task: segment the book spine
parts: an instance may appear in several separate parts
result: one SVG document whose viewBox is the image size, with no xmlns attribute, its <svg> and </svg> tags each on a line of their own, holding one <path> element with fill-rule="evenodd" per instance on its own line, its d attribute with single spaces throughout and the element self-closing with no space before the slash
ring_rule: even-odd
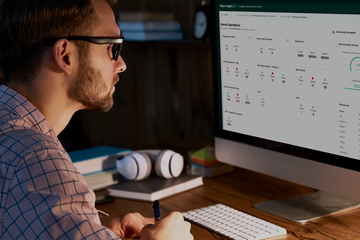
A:
<svg viewBox="0 0 360 240">
<path fill-rule="evenodd" d="M 179 40 L 183 39 L 183 35 L 181 31 L 131 31 L 123 31 L 123 35 L 125 39 L 129 40 L 140 41 L 152 41 L 171 40 Z"/>
<path fill-rule="evenodd" d="M 209 167 L 210 167 L 218 163 L 217 159 L 210 160 L 206 160 L 195 156 L 191 156 L 191 161 L 204 166 Z"/>
<path fill-rule="evenodd" d="M 105 156 L 100 157 L 87 160 L 79 161 L 74 163 L 74 165 L 79 171 L 82 175 L 89 174 L 87 173 L 92 173 L 109 170 L 117 168 L 116 167 L 116 159 L 121 155 L 129 153 L 127 151 L 123 151 L 116 154 Z"/>
<path fill-rule="evenodd" d="M 103 189 L 111 185 L 116 184 L 120 181 L 119 180 L 120 174 L 115 172 L 108 172 L 110 173 L 106 173 L 99 175 L 98 173 L 94 174 L 91 174 L 84 176 L 84 178 L 92 190 L 96 190 Z"/>
<path fill-rule="evenodd" d="M 122 32 L 123 31 L 172 31 L 181 30 L 181 26 L 179 22 L 173 21 L 144 21 L 130 22 L 118 21 L 118 24 Z"/>
<path fill-rule="evenodd" d="M 92 159 L 81 161 L 80 161 L 73 163 L 75 167 L 79 170 L 82 175 L 89 173 L 98 172 L 102 170 L 103 170 L 102 165 L 102 164 L 107 158 L 107 156 L 102 156 L 104 157 L 100 157 Z"/>
<path fill-rule="evenodd" d="M 107 190 L 108 195 L 115 197 L 120 197 L 130 199 L 140 200 L 149 201 L 153 201 L 153 199 L 151 196 L 151 195 L 144 193 L 139 193 L 127 191 L 122 191 L 110 189 Z"/>
<path fill-rule="evenodd" d="M 174 20 L 174 13 L 166 12 L 120 12 L 119 15 L 119 19 L 123 21 L 142 21 L 146 20 L 165 21 L 170 21 Z"/>
</svg>

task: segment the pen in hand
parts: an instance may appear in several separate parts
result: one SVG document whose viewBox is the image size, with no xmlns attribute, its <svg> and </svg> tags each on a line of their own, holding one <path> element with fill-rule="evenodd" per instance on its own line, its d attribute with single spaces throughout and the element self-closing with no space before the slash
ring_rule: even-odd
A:
<svg viewBox="0 0 360 240">
<path fill-rule="evenodd" d="M 154 213 L 155 222 L 160 220 L 160 204 L 158 200 L 154 201 L 153 205 Z"/>
</svg>

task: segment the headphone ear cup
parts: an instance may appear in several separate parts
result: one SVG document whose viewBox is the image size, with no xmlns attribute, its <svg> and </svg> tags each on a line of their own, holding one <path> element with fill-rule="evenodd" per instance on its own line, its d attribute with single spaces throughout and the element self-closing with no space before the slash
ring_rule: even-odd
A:
<svg viewBox="0 0 360 240">
<path fill-rule="evenodd" d="M 178 177 L 181 173 L 183 169 L 184 165 L 184 161 L 183 156 L 178 153 L 175 153 L 175 151 L 170 160 L 169 166 L 170 174 L 174 177 Z"/>
<path fill-rule="evenodd" d="M 171 176 L 169 176 L 165 177 L 162 172 L 162 166 L 160 166 L 166 164 L 166 161 L 162 161 L 163 159 L 163 155 L 165 151 L 166 151 L 168 150 L 164 150 L 160 152 L 156 158 L 155 163 L 155 171 L 157 175 L 157 176 L 165 178 L 171 178 Z"/>
<path fill-rule="evenodd" d="M 117 171 L 124 177 L 129 180 L 134 180 L 138 175 L 138 166 L 137 162 L 132 156 L 132 154 L 129 154 L 121 159 L 117 159 L 116 162 Z"/>
<path fill-rule="evenodd" d="M 171 150 L 162 150 L 158 155 L 156 159 L 155 165 L 155 169 L 156 173 L 159 177 L 167 178 L 168 179 L 174 177 L 178 177 L 182 171 L 184 163 L 183 157 L 179 154 Z"/>
<path fill-rule="evenodd" d="M 116 161 L 117 171 L 127 179 L 130 180 L 138 180 L 136 181 L 142 180 L 146 178 L 150 175 L 151 169 L 151 162 L 149 158 L 146 154 L 138 153 L 139 152 L 134 152 L 121 159 Z"/>
<path fill-rule="evenodd" d="M 146 162 L 146 171 L 144 177 L 141 179 L 145 179 L 148 178 L 151 172 L 152 168 L 152 164 L 150 159 L 148 155 L 146 154 L 141 153 L 141 154 L 144 158 Z"/>
</svg>

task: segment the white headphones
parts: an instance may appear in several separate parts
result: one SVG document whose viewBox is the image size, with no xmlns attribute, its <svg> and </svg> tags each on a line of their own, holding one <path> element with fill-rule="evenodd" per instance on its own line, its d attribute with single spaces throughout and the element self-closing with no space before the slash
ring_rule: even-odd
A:
<svg viewBox="0 0 360 240">
<path fill-rule="evenodd" d="M 145 179 L 150 175 L 153 163 L 155 165 L 155 169 L 157 176 L 162 177 L 168 179 L 174 177 L 178 177 L 182 171 L 184 165 L 184 161 L 183 157 L 179 154 L 171 150 L 141 150 L 139 151 L 131 152 L 127 155 L 119 156 L 116 162 L 117 171 L 121 173 L 126 179 L 131 180 L 137 180 L 137 181 Z"/>
</svg>

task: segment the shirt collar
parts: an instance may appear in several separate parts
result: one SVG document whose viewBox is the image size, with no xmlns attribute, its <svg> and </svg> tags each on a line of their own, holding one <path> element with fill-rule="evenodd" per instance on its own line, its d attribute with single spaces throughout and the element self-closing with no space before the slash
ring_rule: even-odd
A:
<svg viewBox="0 0 360 240">
<path fill-rule="evenodd" d="M 0 85 L 0 104 L 5 106 L 6 108 L 11 109 L 9 110 L 25 120 L 32 128 L 37 130 L 51 137 L 55 140 L 59 142 L 57 137 L 55 133 L 50 125 L 41 112 L 30 102 L 23 96 L 12 89 L 4 85 Z"/>
</svg>

